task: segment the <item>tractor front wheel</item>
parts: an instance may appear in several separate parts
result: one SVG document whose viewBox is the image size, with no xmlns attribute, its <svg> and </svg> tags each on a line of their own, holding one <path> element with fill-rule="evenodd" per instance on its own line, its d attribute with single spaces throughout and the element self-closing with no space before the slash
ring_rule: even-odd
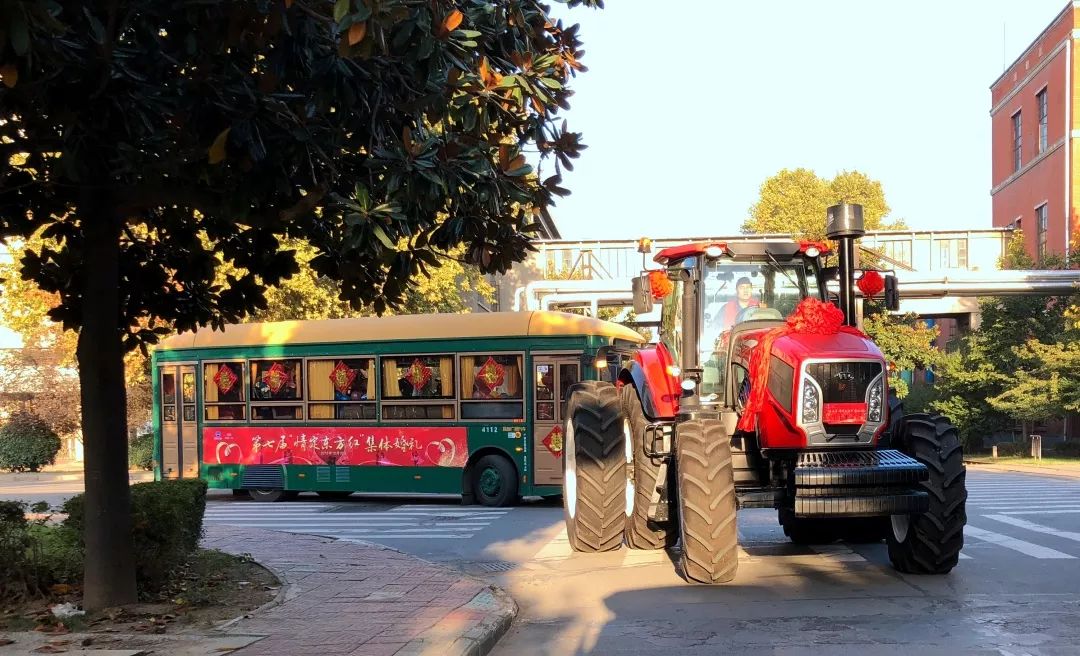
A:
<svg viewBox="0 0 1080 656">
<path fill-rule="evenodd" d="M 649 519 L 649 509 L 654 492 L 663 481 L 658 480 L 662 466 L 662 459 L 650 458 L 645 451 L 645 430 L 647 423 L 637 391 L 631 384 L 622 386 L 622 406 L 624 413 L 623 423 L 625 459 L 627 468 L 626 509 L 626 523 L 625 534 L 627 546 L 634 549 L 655 550 L 673 546 L 678 537 L 677 531 L 672 530 Z"/>
<path fill-rule="evenodd" d="M 892 445 L 925 465 L 929 471 L 929 479 L 921 484 L 930 497 L 929 512 L 913 515 L 894 515 L 891 519 L 891 529 L 886 536 L 890 560 L 898 571 L 915 574 L 946 574 L 956 566 L 963 543 L 963 529 L 966 522 L 966 473 L 958 431 L 947 419 L 939 415 L 913 414 L 904 416 L 892 438 Z"/>
<path fill-rule="evenodd" d="M 685 577 L 690 581 L 708 584 L 724 583 L 733 579 L 738 569 L 738 543 L 734 478 L 730 444 L 730 435 L 719 420 L 692 420 L 678 424 L 675 450 L 680 534 L 682 549 L 682 567 Z"/>
<path fill-rule="evenodd" d="M 625 521 L 625 468 L 622 420 L 618 392 L 611 383 L 599 381 L 584 381 L 573 386 L 568 406 L 563 455 L 564 515 L 570 545 L 575 551 L 584 552 L 610 551 L 621 547 Z"/>
</svg>

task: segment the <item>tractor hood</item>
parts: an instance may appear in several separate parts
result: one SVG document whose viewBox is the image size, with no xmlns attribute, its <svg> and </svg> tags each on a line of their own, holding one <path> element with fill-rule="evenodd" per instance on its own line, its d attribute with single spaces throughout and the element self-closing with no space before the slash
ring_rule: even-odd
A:
<svg viewBox="0 0 1080 656">
<path fill-rule="evenodd" d="M 884 360 L 883 355 L 876 345 L 866 338 L 846 333 L 838 333 L 830 335 L 804 334 L 794 334 L 781 337 L 772 344 L 772 353 L 780 357 L 796 368 L 806 359 L 869 359 Z"/>
</svg>

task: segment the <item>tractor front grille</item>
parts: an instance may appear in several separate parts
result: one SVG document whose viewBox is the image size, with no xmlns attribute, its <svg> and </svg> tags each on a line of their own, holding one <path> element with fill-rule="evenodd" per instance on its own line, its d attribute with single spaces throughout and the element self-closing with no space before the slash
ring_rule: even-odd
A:
<svg viewBox="0 0 1080 656">
<path fill-rule="evenodd" d="M 823 403 L 860 403 L 865 401 L 865 396 L 870 383 L 882 372 L 882 364 L 876 361 L 844 361 L 840 362 L 812 363 L 806 366 L 806 372 L 817 382 L 823 393 Z"/>
</svg>

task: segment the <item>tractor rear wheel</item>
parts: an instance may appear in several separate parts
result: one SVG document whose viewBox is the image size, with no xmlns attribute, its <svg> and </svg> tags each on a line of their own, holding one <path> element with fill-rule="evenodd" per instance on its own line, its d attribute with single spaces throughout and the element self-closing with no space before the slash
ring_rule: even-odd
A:
<svg viewBox="0 0 1080 656">
<path fill-rule="evenodd" d="M 730 445 L 730 435 L 719 420 L 692 420 L 678 424 L 675 450 L 679 524 L 682 547 L 682 567 L 685 577 L 690 581 L 708 584 L 724 583 L 733 579 L 738 567 L 738 543 L 734 478 Z"/>
<path fill-rule="evenodd" d="M 568 405 L 563 454 L 564 478 L 564 516 L 570 545 L 575 551 L 586 552 L 610 551 L 621 547 L 625 521 L 625 487 L 626 483 L 622 420 L 618 392 L 611 383 L 599 381 L 585 381 L 574 385 Z"/>
<path fill-rule="evenodd" d="M 674 545 L 679 533 L 649 519 L 648 515 L 653 493 L 662 481 L 658 481 L 663 459 L 647 457 L 645 449 L 645 429 L 648 424 L 636 389 L 628 384 L 622 387 L 623 426 L 625 458 L 627 470 L 625 539 L 628 546 L 633 549 L 656 550 Z"/>
<path fill-rule="evenodd" d="M 890 560 L 898 571 L 915 574 L 946 574 L 956 566 L 963 543 L 963 529 L 966 522 L 966 473 L 958 431 L 947 419 L 939 415 L 911 414 L 903 417 L 896 433 L 892 436 L 893 446 L 922 463 L 929 469 L 929 479 L 921 484 L 931 500 L 928 513 L 913 515 L 894 515 L 891 519 L 891 529 L 886 536 Z"/>
</svg>

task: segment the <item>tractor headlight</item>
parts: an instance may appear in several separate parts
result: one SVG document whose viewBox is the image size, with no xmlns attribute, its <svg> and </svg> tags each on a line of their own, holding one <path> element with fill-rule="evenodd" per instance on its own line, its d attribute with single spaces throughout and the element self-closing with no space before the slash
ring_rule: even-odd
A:
<svg viewBox="0 0 1080 656">
<path fill-rule="evenodd" d="M 884 377 L 878 377 L 870 386 L 868 397 L 868 420 L 872 422 L 878 422 L 882 421 L 883 411 Z"/>
<path fill-rule="evenodd" d="M 817 423 L 820 418 L 820 396 L 817 388 L 809 379 L 804 379 L 802 391 L 802 419 L 803 423 Z"/>
</svg>

